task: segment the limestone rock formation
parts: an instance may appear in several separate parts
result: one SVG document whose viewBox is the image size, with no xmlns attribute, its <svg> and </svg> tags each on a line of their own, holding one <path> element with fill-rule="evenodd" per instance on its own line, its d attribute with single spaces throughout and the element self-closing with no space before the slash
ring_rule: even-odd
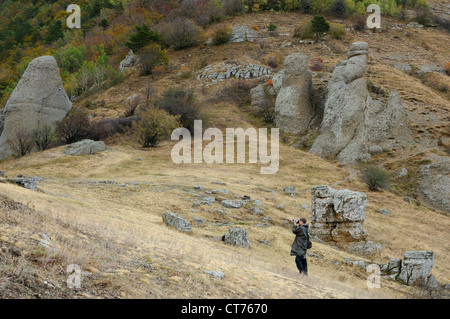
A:
<svg viewBox="0 0 450 319">
<path fill-rule="evenodd" d="M 432 269 L 434 264 L 434 255 L 433 251 L 408 251 L 404 253 L 403 263 L 398 279 L 402 281 L 408 285 L 412 285 L 416 283 L 426 284 L 431 274 Z"/>
<path fill-rule="evenodd" d="M 0 159 L 7 157 L 13 154 L 9 146 L 8 141 L 15 134 L 17 130 L 25 130 L 30 133 L 34 130 L 45 125 L 53 126 L 55 122 L 61 121 L 72 107 L 72 105 L 64 89 L 58 66 L 56 60 L 50 56 L 43 56 L 35 59 L 30 63 L 6 104 L 3 112 L 4 120 L 4 125 L 0 140 Z"/>
<path fill-rule="evenodd" d="M 106 147 L 103 141 L 94 141 L 89 139 L 85 139 L 85 140 L 70 144 L 66 149 L 64 153 L 68 155 L 76 156 L 83 155 L 91 155 L 101 151 L 105 151 Z"/>
<path fill-rule="evenodd" d="M 450 157 L 439 156 L 437 161 L 429 165 L 422 165 L 420 168 L 420 175 L 418 189 L 420 198 L 426 203 L 438 209 L 448 212 L 450 212 Z"/>
<path fill-rule="evenodd" d="M 310 230 L 312 236 L 316 236 L 323 241 L 328 242 L 354 242 L 365 241 L 367 235 L 364 229 L 365 209 L 367 201 L 367 196 L 363 193 L 346 190 L 336 190 L 328 186 L 321 185 L 311 188 L 312 200 L 311 206 L 312 212 L 311 226 Z"/>
<path fill-rule="evenodd" d="M 191 224 L 186 220 L 182 218 L 171 212 L 165 212 L 162 216 L 163 221 L 168 225 L 174 227 L 180 231 L 186 232 L 190 232 L 192 231 L 191 226 Z"/>
<path fill-rule="evenodd" d="M 265 87 L 263 84 L 261 84 L 250 90 L 251 100 L 251 104 L 254 111 L 259 112 L 263 110 L 268 108 L 270 104 L 270 101 L 266 94 Z"/>
<path fill-rule="evenodd" d="M 308 129 L 315 112 L 311 104 L 312 84 L 312 78 L 311 73 L 308 69 L 308 57 L 301 53 L 297 53 L 287 56 L 284 62 L 284 70 L 281 76 L 281 86 L 278 93 L 275 104 L 274 121 L 277 127 L 286 133 L 299 134 L 305 133 Z"/>
<path fill-rule="evenodd" d="M 369 94 L 364 76 L 367 64 L 368 46 L 367 42 L 356 42 L 351 45 L 348 55 L 348 60 L 339 63 L 334 70 L 331 80 L 328 85 L 323 118 L 320 128 L 320 135 L 315 139 L 310 152 L 322 157 L 335 156 L 340 162 L 353 164 L 360 161 L 365 162 L 371 160 L 371 150 L 387 148 L 393 149 L 406 148 L 413 143 L 412 135 L 400 97 L 395 91 L 391 93 L 385 106 L 380 102 L 371 98 Z"/>
<path fill-rule="evenodd" d="M 119 68 L 121 72 L 125 73 L 130 71 L 134 68 L 139 64 L 139 58 L 134 53 L 132 50 L 130 50 L 126 57 L 120 62 Z"/>
<path fill-rule="evenodd" d="M 258 32 L 255 30 L 249 27 L 242 25 L 238 26 L 232 27 L 232 35 L 230 39 L 230 42 L 234 43 L 247 42 L 254 42 L 258 37 Z"/>
<path fill-rule="evenodd" d="M 241 228 L 229 228 L 229 233 L 225 234 L 223 237 L 223 241 L 228 244 L 234 245 L 241 246 L 248 249 L 250 247 L 250 243 L 248 235 L 246 230 Z"/>
<path fill-rule="evenodd" d="M 197 76 L 197 80 L 212 80 L 213 82 L 225 80 L 231 78 L 231 77 L 243 79 L 262 78 L 270 78 L 270 75 L 272 72 L 271 68 L 266 66 L 249 63 L 223 62 L 218 64 L 206 66 L 204 69 L 200 70 Z"/>
</svg>

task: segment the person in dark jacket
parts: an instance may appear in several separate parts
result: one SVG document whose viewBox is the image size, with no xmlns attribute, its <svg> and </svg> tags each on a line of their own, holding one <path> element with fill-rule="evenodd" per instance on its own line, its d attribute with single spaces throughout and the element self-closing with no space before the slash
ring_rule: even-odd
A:
<svg viewBox="0 0 450 319">
<path fill-rule="evenodd" d="M 307 222 L 306 218 L 302 218 L 298 220 L 294 220 L 294 225 L 292 231 L 296 236 L 293 242 L 290 255 L 296 257 L 295 260 L 298 269 L 301 274 L 307 275 L 308 271 L 307 266 L 306 254 L 307 250 L 307 244 L 309 233 L 309 225 L 305 223 Z"/>
</svg>

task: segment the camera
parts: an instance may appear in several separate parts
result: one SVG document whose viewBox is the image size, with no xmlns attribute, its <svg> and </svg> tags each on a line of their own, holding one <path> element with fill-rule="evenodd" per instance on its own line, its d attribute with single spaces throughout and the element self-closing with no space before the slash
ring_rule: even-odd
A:
<svg viewBox="0 0 450 319">
<path fill-rule="evenodd" d="M 299 224 L 300 220 L 298 219 L 292 219 L 292 220 L 295 224 Z"/>
</svg>

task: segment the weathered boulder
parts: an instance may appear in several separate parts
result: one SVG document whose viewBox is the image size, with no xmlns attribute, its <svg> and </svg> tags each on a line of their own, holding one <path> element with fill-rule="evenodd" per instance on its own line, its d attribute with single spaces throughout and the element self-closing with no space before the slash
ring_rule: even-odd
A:
<svg viewBox="0 0 450 319">
<path fill-rule="evenodd" d="M 64 89 L 58 66 L 56 60 L 50 56 L 42 56 L 31 61 L 6 104 L 3 111 L 4 121 L 3 129 L 0 139 L 0 160 L 13 154 L 7 140 L 12 139 L 18 130 L 23 130 L 30 133 L 34 130 L 45 125 L 54 126 L 55 122 L 61 121 L 72 107 L 72 105 Z"/>
<path fill-rule="evenodd" d="M 389 217 L 390 215 L 388 210 L 383 208 L 381 208 L 376 211 L 376 212 L 382 215 L 387 216 Z"/>
<path fill-rule="evenodd" d="M 238 26 L 232 27 L 232 35 L 230 39 L 230 42 L 234 43 L 247 42 L 254 42 L 258 37 L 258 32 L 255 30 L 249 27 L 242 25 Z"/>
<path fill-rule="evenodd" d="M 223 200 L 219 203 L 222 205 L 227 208 L 232 208 L 236 209 L 241 208 L 244 204 L 244 202 L 240 200 Z"/>
<path fill-rule="evenodd" d="M 229 228 L 229 233 L 225 234 L 223 237 L 223 241 L 228 244 L 234 245 L 241 246 L 248 249 L 250 247 L 250 243 L 248 235 L 246 230 L 241 228 Z"/>
<path fill-rule="evenodd" d="M 82 155 L 91 155 L 101 151 L 105 151 L 106 147 L 103 141 L 95 141 L 88 139 L 86 139 L 69 145 L 64 152 L 67 155 L 77 156 Z"/>
<path fill-rule="evenodd" d="M 311 188 L 312 199 L 311 206 L 312 213 L 311 222 L 311 235 L 316 236 L 321 240 L 327 242 L 354 242 L 365 241 L 367 235 L 364 228 L 365 210 L 367 200 L 367 196 L 363 193 L 346 190 L 336 190 L 328 186 L 320 185 Z"/>
<path fill-rule="evenodd" d="M 282 74 L 281 85 L 276 100 L 275 104 L 274 121 L 277 127 L 281 130 L 288 133 L 297 134 L 305 133 L 308 129 L 315 113 L 311 103 L 311 98 L 313 89 L 311 72 L 308 69 L 308 57 L 301 53 L 298 53 L 287 56 L 284 62 L 284 70 Z"/>
<path fill-rule="evenodd" d="M 434 251 L 408 251 L 404 253 L 403 263 L 398 279 L 408 285 L 419 284 L 424 284 L 426 285 L 432 269 L 434 264 Z"/>
<path fill-rule="evenodd" d="M 266 93 L 265 86 L 266 85 L 261 84 L 250 90 L 251 100 L 251 105 L 254 111 L 259 112 L 265 110 L 270 106 L 271 102 Z"/>
<path fill-rule="evenodd" d="M 282 86 L 282 82 L 284 71 L 285 70 L 281 70 L 274 75 L 272 79 L 273 87 L 275 91 L 276 94 L 278 94 Z"/>
<path fill-rule="evenodd" d="M 174 227 L 180 231 L 185 232 L 190 232 L 192 231 L 190 222 L 182 218 L 171 212 L 165 212 L 162 216 L 163 221 L 168 225 Z"/>
<path fill-rule="evenodd" d="M 17 177 L 13 179 L 13 182 L 20 186 L 25 188 L 28 189 L 36 191 L 38 190 L 37 183 L 38 178 L 36 177 L 29 177 L 22 175 L 18 175 Z"/>
<path fill-rule="evenodd" d="M 351 253 L 357 254 L 358 255 L 362 255 L 366 257 L 373 258 L 381 256 L 382 246 L 380 243 L 378 243 L 370 241 L 360 241 L 358 242 L 353 242 L 342 245 L 343 248 Z"/>
<path fill-rule="evenodd" d="M 130 50 L 126 57 L 120 62 L 119 68 L 121 72 L 125 73 L 130 71 L 134 68 L 139 64 L 139 58 L 134 53 L 132 50 Z"/>
<path fill-rule="evenodd" d="M 434 72 L 445 74 L 446 74 L 444 68 L 441 66 L 430 64 L 420 65 L 419 75 L 422 75 L 427 73 Z"/>
<path fill-rule="evenodd" d="M 371 160 L 371 152 L 376 153 L 375 149 L 385 148 L 398 149 L 409 147 L 413 142 L 412 135 L 400 97 L 395 91 L 391 93 L 385 106 L 380 102 L 371 98 L 369 94 L 364 76 L 367 64 L 368 46 L 366 42 L 357 42 L 352 44 L 348 53 L 349 59 L 338 64 L 333 72 L 332 78 L 328 84 L 322 123 L 319 130 L 320 134 L 315 140 L 311 148 L 310 152 L 322 157 L 335 156 L 340 162 L 354 164 L 360 161 L 365 162 Z"/>
<path fill-rule="evenodd" d="M 418 188 L 419 194 L 419 198 L 428 204 L 438 209 L 448 212 L 450 212 L 450 157 L 439 156 L 437 161 L 429 165 L 422 165 L 420 168 L 420 175 Z"/>
</svg>

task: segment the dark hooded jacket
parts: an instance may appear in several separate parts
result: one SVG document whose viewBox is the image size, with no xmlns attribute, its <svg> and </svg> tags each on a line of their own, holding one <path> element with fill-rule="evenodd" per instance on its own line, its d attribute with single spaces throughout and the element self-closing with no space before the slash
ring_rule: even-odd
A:
<svg viewBox="0 0 450 319">
<path fill-rule="evenodd" d="M 309 224 L 305 224 L 300 226 L 299 225 L 295 225 L 293 226 L 292 231 L 296 236 L 293 242 L 290 255 L 293 256 L 299 256 L 301 257 L 305 255 L 307 250 L 307 244 L 309 229 Z"/>
</svg>

